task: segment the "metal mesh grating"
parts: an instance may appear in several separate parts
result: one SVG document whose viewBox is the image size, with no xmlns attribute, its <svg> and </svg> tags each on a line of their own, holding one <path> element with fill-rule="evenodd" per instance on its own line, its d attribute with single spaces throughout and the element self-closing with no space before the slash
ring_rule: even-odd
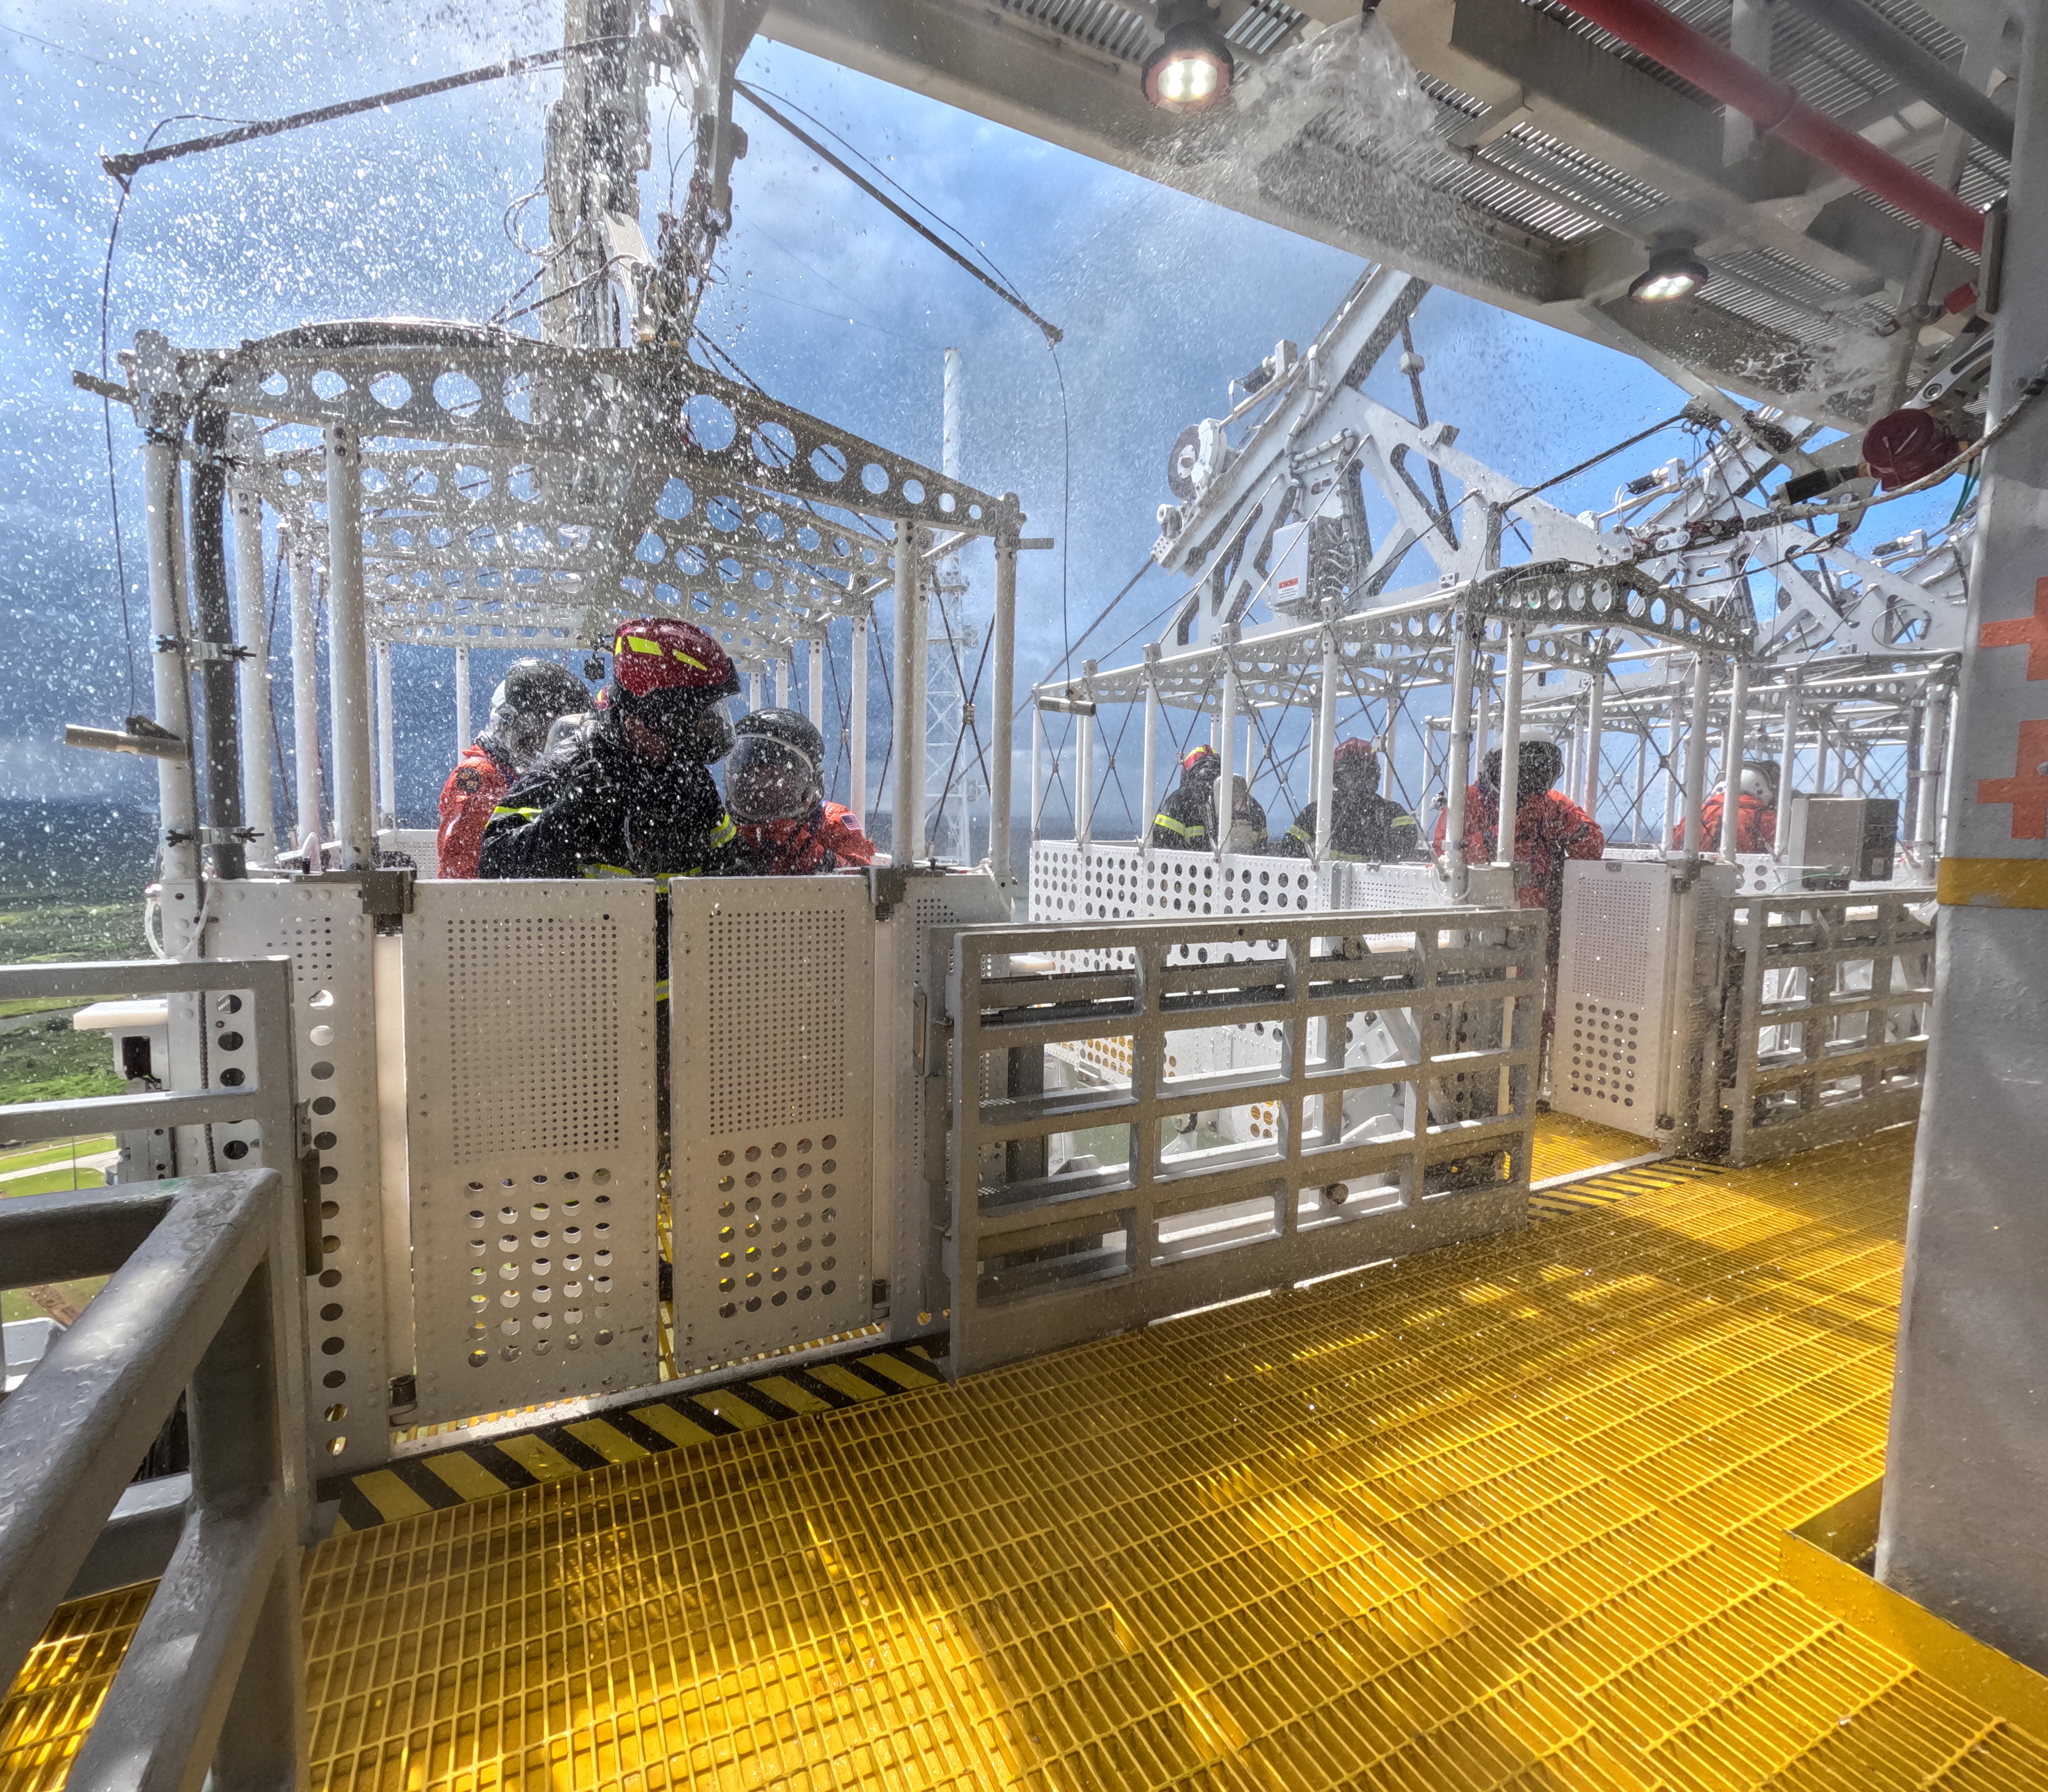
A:
<svg viewBox="0 0 2048 1792">
<path fill-rule="evenodd" d="M 313 1557 L 306 1600 L 316 1786 L 346 1792 L 401 1786 L 980 1788 L 1555 1788 L 2018 1792 L 2048 1782 L 2048 1748 L 1838 1622 L 1776 1577 L 1777 1535 L 1880 1472 L 1912 1140 L 1905 1130 L 1782 1168 L 1681 1184 L 1519 1234 L 1184 1320 L 944 1388 L 723 1438 L 402 1520 L 328 1543 Z M 64 1615 L 0 1719 L 0 1786 L 53 1790 L 91 1705 L 118 1613 L 99 1600 Z"/>
</svg>

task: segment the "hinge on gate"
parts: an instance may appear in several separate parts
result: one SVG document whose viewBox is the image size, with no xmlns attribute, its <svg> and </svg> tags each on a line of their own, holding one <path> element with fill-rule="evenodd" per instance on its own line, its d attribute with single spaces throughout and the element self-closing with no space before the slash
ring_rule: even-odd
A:
<svg viewBox="0 0 2048 1792">
<path fill-rule="evenodd" d="M 391 1378 L 389 1387 L 389 1409 L 394 1412 L 412 1408 L 417 1404 L 417 1377 L 415 1374 L 409 1373 Z"/>
<path fill-rule="evenodd" d="M 890 1283 L 886 1278 L 873 1278 L 871 1285 L 871 1305 L 878 1307 L 884 1305 L 889 1301 Z"/>
</svg>

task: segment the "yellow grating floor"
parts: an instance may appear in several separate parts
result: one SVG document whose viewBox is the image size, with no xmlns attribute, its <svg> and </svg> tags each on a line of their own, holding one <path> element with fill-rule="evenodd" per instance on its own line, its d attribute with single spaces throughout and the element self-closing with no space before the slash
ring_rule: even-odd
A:
<svg viewBox="0 0 2048 1792">
<path fill-rule="evenodd" d="M 2048 1749 L 1845 1629 L 1774 1576 L 1778 1532 L 1873 1476 L 1883 1449 L 1911 1133 L 1674 1187 L 1503 1237 L 1185 1320 L 949 1387 L 802 1418 L 338 1538 L 316 1553 L 307 1592 L 317 1786 L 336 1792 L 461 1788 L 984 1788 L 1465 1790 L 2010 1788 L 2048 1786 Z M 71 1609 L 0 1716 L 0 1786 L 54 1786 L 61 1769 L 40 1747 L 87 1717 L 133 1595 Z"/>
<path fill-rule="evenodd" d="M 1536 1184 L 1560 1176 L 1577 1174 L 1640 1158 L 1660 1149 L 1655 1141 L 1572 1116 L 1551 1112 L 1536 1116 L 1532 1143 L 1530 1180 Z"/>
</svg>

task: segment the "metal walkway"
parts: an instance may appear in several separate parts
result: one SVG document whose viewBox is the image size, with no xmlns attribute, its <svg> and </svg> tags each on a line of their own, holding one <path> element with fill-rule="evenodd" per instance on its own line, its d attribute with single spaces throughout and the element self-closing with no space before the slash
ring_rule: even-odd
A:
<svg viewBox="0 0 2048 1792">
<path fill-rule="evenodd" d="M 1522 1789 L 2036 1787 L 2048 1784 L 2048 1749 L 1857 1636 L 1775 1577 L 1778 1534 L 1877 1473 L 1883 1442 L 1910 1133 L 1674 1185 L 1500 1238 L 1200 1315 L 976 1379 L 747 1431 L 336 1538 L 317 1552 L 307 1582 L 316 1783 L 324 1788 L 884 1787 Z M 68 1608 L 0 1716 L 0 1787 L 52 1787 L 142 1597 L 130 1592 Z"/>
</svg>

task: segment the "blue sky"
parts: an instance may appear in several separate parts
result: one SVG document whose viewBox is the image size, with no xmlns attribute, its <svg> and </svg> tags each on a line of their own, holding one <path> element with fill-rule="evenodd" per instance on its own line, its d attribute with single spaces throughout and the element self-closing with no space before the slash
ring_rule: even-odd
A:
<svg viewBox="0 0 2048 1792">
<path fill-rule="evenodd" d="M 1065 536 L 1066 552 L 1026 556 L 1020 580 L 1020 678 L 1038 675 L 1146 557 L 1171 440 L 1185 424 L 1225 409 L 1224 386 L 1283 337 L 1308 341 L 1360 270 L 1355 258 L 778 45 L 756 44 L 743 75 L 813 113 L 985 249 L 1037 309 L 1065 328 L 1065 429 L 1053 360 L 1034 328 L 743 103 L 752 151 L 735 173 L 735 228 L 700 321 L 762 385 L 786 400 L 934 465 L 939 455 L 942 350 L 956 346 L 966 360 L 964 476 L 989 490 L 1018 491 L 1036 531 Z M 0 183 L 0 243 L 17 275 L 0 298 L 0 623 L 29 646 L 0 692 L 0 794 L 149 793 L 146 771 L 56 746 L 64 721 L 111 722 L 129 708 L 100 406 L 69 386 L 72 367 L 99 367 L 101 281 L 114 191 L 95 161 L 175 112 L 254 118 L 402 84 L 558 41 L 555 9 L 527 0 L 485 10 L 333 0 L 287 9 L 208 0 L 176 9 L 122 0 L 6 0 L 0 10 L 10 124 Z M 108 296 L 111 348 L 152 327 L 186 344 L 223 344 L 316 318 L 392 314 L 479 319 L 501 305 L 531 268 L 500 230 L 505 207 L 537 183 L 545 107 L 558 84 L 550 75 L 501 83 L 149 170 L 127 206 Z M 1639 363 L 1441 291 L 1416 319 L 1433 416 L 1459 423 L 1462 448 L 1533 483 L 1678 409 L 1681 395 Z M 448 657 L 433 650 L 399 650 L 401 814 L 424 820 L 448 762 Z M 140 641 L 138 437 L 117 409 L 113 439 Z M 664 93 L 655 98 L 654 167 L 642 181 L 650 234 L 688 132 Z M 1678 452 L 1671 434 L 1553 494 L 1568 508 L 1607 504 L 1618 481 Z M 1120 611 L 1136 624 L 1174 595 L 1155 572 Z M 1373 389 L 1405 409 L 1406 385 L 1387 364 Z M 985 549 L 971 602 L 988 602 Z"/>
</svg>

